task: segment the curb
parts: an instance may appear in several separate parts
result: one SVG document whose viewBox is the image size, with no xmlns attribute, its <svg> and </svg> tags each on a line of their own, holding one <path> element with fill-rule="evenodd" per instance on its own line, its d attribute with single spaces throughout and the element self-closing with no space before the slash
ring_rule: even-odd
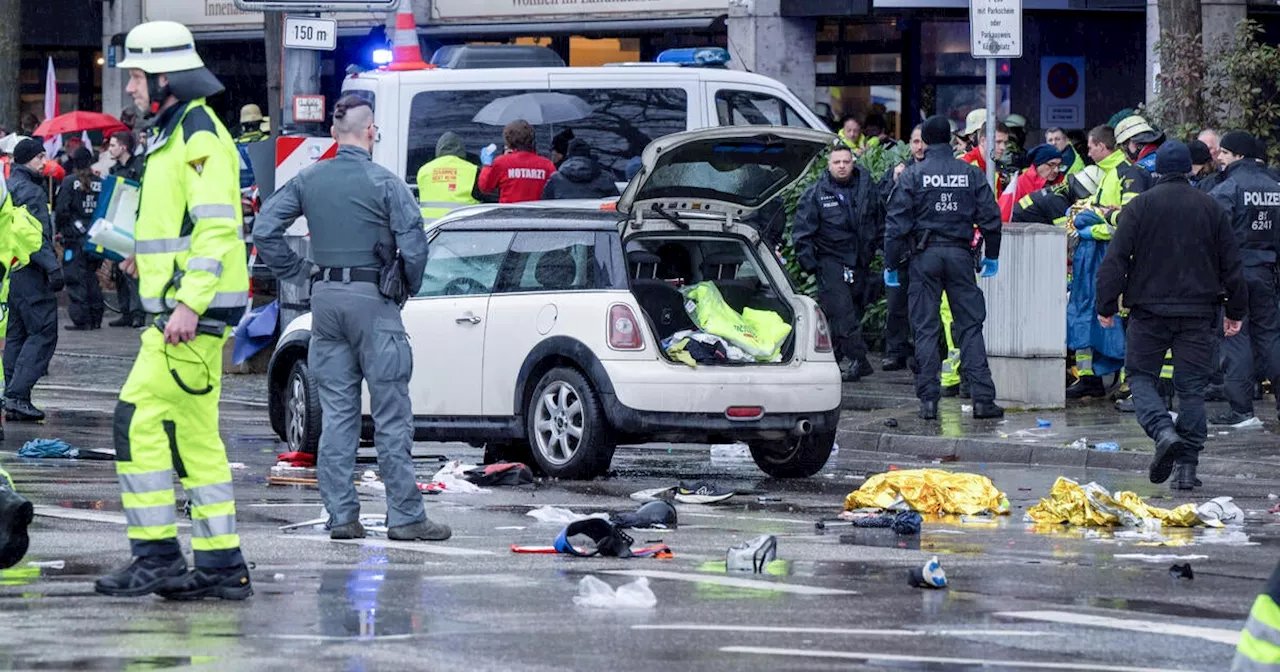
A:
<svg viewBox="0 0 1280 672">
<path fill-rule="evenodd" d="M 836 438 L 843 450 L 846 446 L 852 450 L 921 458 L 925 460 L 941 459 L 948 462 L 985 463 L 1025 466 L 1052 466 L 1094 469 L 1107 469 L 1146 472 L 1152 453 L 1123 451 L 1113 452 L 1075 449 L 1049 445 L 1029 445 L 989 439 L 937 437 L 854 430 L 840 430 Z M 1280 463 L 1220 458 L 1202 454 L 1198 469 L 1201 474 L 1231 477 L 1242 473 L 1251 474 L 1258 478 L 1280 478 Z"/>
</svg>

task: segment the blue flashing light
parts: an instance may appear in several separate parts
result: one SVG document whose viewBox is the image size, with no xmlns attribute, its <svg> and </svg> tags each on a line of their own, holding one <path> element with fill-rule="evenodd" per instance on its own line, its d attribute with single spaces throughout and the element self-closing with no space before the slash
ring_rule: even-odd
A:
<svg viewBox="0 0 1280 672">
<path fill-rule="evenodd" d="M 718 47 L 698 47 L 696 48 L 681 48 L 665 50 L 659 53 L 655 61 L 659 63 L 673 63 L 688 66 L 723 66 L 731 61 L 730 53 L 726 49 Z"/>
<path fill-rule="evenodd" d="M 394 55 L 392 50 L 383 48 L 373 50 L 371 58 L 372 62 L 376 65 L 388 65 L 393 61 Z"/>
</svg>

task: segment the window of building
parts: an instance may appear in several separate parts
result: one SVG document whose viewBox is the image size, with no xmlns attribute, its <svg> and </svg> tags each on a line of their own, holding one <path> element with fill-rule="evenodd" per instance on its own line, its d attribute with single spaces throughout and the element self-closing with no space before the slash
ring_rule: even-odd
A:
<svg viewBox="0 0 1280 672">
<path fill-rule="evenodd" d="M 804 119 L 788 104 L 775 96 L 765 93 L 722 89 L 716 92 L 716 104 L 719 126 L 755 125 L 771 125 L 809 127 Z"/>
<path fill-rule="evenodd" d="M 416 297 L 462 296 L 492 293 L 497 278 L 513 236 L 512 232 L 492 231 L 443 231 L 431 241 L 421 289 Z"/>
</svg>

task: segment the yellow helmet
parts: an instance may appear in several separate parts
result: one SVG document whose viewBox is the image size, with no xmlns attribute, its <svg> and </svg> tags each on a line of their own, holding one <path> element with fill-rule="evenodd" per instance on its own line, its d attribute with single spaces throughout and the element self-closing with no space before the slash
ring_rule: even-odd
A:
<svg viewBox="0 0 1280 672">
<path fill-rule="evenodd" d="M 1115 136 L 1118 143 L 1123 145 L 1134 139 L 1142 140 L 1139 136 L 1145 134 L 1150 134 L 1155 137 L 1158 133 L 1142 116 L 1134 115 L 1125 118 L 1120 121 L 1115 128 Z"/>
<path fill-rule="evenodd" d="M 974 134 L 985 126 L 987 119 L 987 114 L 986 110 L 982 108 L 971 110 L 966 117 L 965 127 L 963 131 L 962 135 L 967 136 Z"/>
<path fill-rule="evenodd" d="M 246 104 L 240 110 L 240 123 L 245 124 L 255 122 L 259 122 L 263 120 L 263 114 L 260 107 L 256 104 Z"/>
<path fill-rule="evenodd" d="M 1102 169 L 1096 165 L 1089 165 L 1071 176 L 1089 196 L 1094 195 L 1098 190 L 1103 174 Z"/>
<path fill-rule="evenodd" d="M 123 69 L 137 69 L 150 74 L 163 74 L 200 69 L 206 67 L 196 50 L 194 39 L 190 30 L 181 24 L 169 21 L 155 21 L 138 25 L 129 32 L 125 41 L 125 59 L 116 66 Z"/>
</svg>

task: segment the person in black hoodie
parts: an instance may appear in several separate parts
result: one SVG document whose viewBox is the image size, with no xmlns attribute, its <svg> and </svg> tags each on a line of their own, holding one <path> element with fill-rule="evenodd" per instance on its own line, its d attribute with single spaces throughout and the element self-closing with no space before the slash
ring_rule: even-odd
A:
<svg viewBox="0 0 1280 672">
<path fill-rule="evenodd" d="M 70 164 L 73 172 L 64 179 L 55 200 L 55 220 L 64 250 L 63 257 L 69 303 L 67 312 L 73 323 L 65 328 L 71 331 L 83 331 L 101 328 L 105 307 L 97 273 L 104 259 L 100 256 L 86 252 L 85 244 L 101 190 L 102 180 L 91 172 L 93 157 L 88 149 L 81 147 L 72 152 Z"/>
<path fill-rule="evenodd" d="M 44 413 L 31 404 L 31 390 L 46 371 L 57 344 L 57 304 L 55 293 L 64 287 L 64 276 L 53 248 L 53 229 L 42 172 L 46 159 L 45 149 L 39 141 L 27 137 L 15 147 L 13 169 L 7 184 L 15 206 L 24 207 L 43 225 L 43 244 L 37 252 L 31 255 L 30 264 L 12 272 L 9 301 L 10 312 L 3 357 L 6 418 L 11 421 L 37 421 L 44 418 Z"/>
<path fill-rule="evenodd" d="M 1120 213 L 1115 234 L 1096 277 L 1096 303 L 1099 322 L 1105 327 L 1113 326 L 1121 294 L 1130 313 L 1127 321 L 1125 366 L 1139 421 L 1147 435 L 1157 443 L 1148 476 L 1153 483 L 1164 483 L 1179 464 L 1177 489 L 1192 489 L 1199 455 L 1207 436 L 1204 395 L 1212 363 L 1214 328 L 1222 328 L 1227 338 L 1238 334 L 1250 303 L 1239 248 L 1229 216 L 1213 198 L 1190 184 L 1187 177 L 1192 168 L 1189 148 L 1178 140 L 1168 140 L 1157 150 L 1156 171 L 1161 176 L 1153 187 L 1134 198 Z M 1179 400 L 1176 424 L 1155 387 L 1166 351 L 1171 349 L 1174 363 L 1174 384 Z M 1220 327 L 1214 324 L 1224 293 L 1226 297 L 1225 317 Z"/>
<path fill-rule="evenodd" d="M 563 199 L 594 199 L 614 197 L 619 195 L 614 176 L 611 171 L 605 170 L 595 159 L 589 145 L 584 140 L 576 139 L 569 142 L 566 157 L 544 186 L 542 200 Z"/>
</svg>

